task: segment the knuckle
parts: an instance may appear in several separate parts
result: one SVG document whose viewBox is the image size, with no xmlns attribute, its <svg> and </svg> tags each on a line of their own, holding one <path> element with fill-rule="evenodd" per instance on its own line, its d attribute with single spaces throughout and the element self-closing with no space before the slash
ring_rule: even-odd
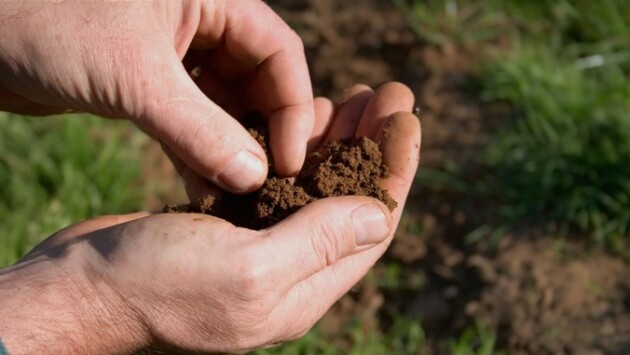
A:
<svg viewBox="0 0 630 355">
<path fill-rule="evenodd" d="M 237 279 L 235 283 L 236 289 L 244 300 L 251 302 L 255 302 L 262 306 L 268 303 L 266 300 L 272 292 L 269 280 L 269 266 L 262 257 L 251 248 L 245 248 L 239 252 L 236 260 L 240 260 L 236 271 Z"/>
<path fill-rule="evenodd" d="M 270 331 L 275 326 L 268 323 L 268 314 L 258 308 L 252 307 L 231 313 L 233 327 L 227 337 L 231 344 L 230 348 L 234 350 L 245 351 L 258 347 L 267 342 L 270 335 Z"/>
<path fill-rule="evenodd" d="M 204 153 L 206 150 L 215 151 L 213 142 L 208 142 L 207 136 L 209 132 L 205 132 L 204 126 L 188 120 L 181 120 L 181 124 L 179 125 L 178 130 L 175 134 L 173 140 L 173 144 L 181 149 L 192 152 L 197 152 L 204 148 Z M 173 111 L 177 111 L 176 107 Z M 211 148 L 207 148 L 208 144 Z"/>
<path fill-rule="evenodd" d="M 155 71 L 164 71 L 165 62 L 157 56 L 155 52 L 146 48 L 145 44 L 130 42 L 124 46 L 130 49 L 124 52 L 116 51 L 112 56 L 111 61 L 115 71 L 121 74 L 116 79 L 120 81 L 117 86 L 125 93 L 121 93 L 117 99 L 128 105 L 130 117 L 138 119 L 142 117 L 143 113 L 152 109 L 158 110 L 161 103 L 157 90 L 166 90 L 157 81 Z"/>
<path fill-rule="evenodd" d="M 380 93 L 391 93 L 392 97 L 398 97 L 402 102 L 413 104 L 414 99 L 414 95 L 412 90 L 404 84 L 400 82 L 392 81 L 393 82 L 388 82 L 380 86 L 377 90 Z"/>
<path fill-rule="evenodd" d="M 345 254 L 348 249 L 345 236 L 347 232 L 344 227 L 344 226 L 338 223 L 324 223 L 313 227 L 314 231 L 310 239 L 312 244 L 313 249 L 318 256 L 321 263 L 322 267 L 327 267 L 331 265 Z"/>
<path fill-rule="evenodd" d="M 295 51 L 299 51 L 303 52 L 304 50 L 304 44 L 301 38 L 295 31 L 291 30 L 288 36 L 287 42 L 289 46 L 290 49 Z"/>
</svg>

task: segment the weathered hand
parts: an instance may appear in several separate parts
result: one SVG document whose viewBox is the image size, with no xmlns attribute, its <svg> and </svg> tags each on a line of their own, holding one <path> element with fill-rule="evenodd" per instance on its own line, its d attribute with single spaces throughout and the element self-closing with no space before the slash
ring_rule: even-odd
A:
<svg viewBox="0 0 630 355">
<path fill-rule="evenodd" d="M 261 185 L 267 173 L 266 158 L 261 148 L 233 117 L 240 117 L 238 110 L 259 110 L 269 121 L 271 146 L 278 174 L 294 175 L 301 167 L 314 120 L 311 86 L 301 40 L 272 10 L 259 0 L 190 1 L 76 2 L 46 2 L 18 1 L 0 2 L 0 109 L 27 114 L 51 114 L 70 110 L 91 112 L 102 116 L 127 118 L 164 144 L 193 171 L 225 189 L 236 192 L 253 190 Z"/>
<path fill-rule="evenodd" d="M 287 219 L 266 230 L 254 231 L 235 227 L 227 222 L 207 215 L 187 214 L 131 215 L 100 218 L 75 225 L 57 233 L 35 249 L 20 262 L 0 276 L 0 331 L 10 350 L 16 353 L 48 351 L 122 352 L 150 346 L 198 351 L 244 351 L 296 338 L 303 334 L 345 293 L 367 272 L 389 245 L 417 167 L 420 138 L 418 119 L 408 112 L 413 99 L 408 89 L 399 84 L 386 84 L 375 91 L 359 85 L 349 91 L 349 97 L 336 111 L 328 100 L 317 99 L 317 128 L 311 140 L 313 147 L 325 141 L 356 135 L 367 135 L 380 141 L 385 161 L 393 174 L 381 183 L 400 204 L 392 214 L 377 200 L 365 197 L 342 197 L 323 199 L 306 206 Z M 54 331 L 43 331 L 40 323 L 49 317 L 63 321 L 54 323 Z M 43 345 L 36 339 L 47 339 Z"/>
</svg>

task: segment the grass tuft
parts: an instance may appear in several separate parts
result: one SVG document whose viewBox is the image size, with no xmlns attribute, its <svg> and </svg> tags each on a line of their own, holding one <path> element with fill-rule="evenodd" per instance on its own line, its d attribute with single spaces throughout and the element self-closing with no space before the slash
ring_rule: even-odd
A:
<svg viewBox="0 0 630 355">
<path fill-rule="evenodd" d="M 85 115 L 79 115 L 44 118 L 24 117 L 0 112 L 0 205 L 0 265 L 5 266 L 14 262 L 37 243 L 50 234 L 72 223 L 98 215 L 128 212 L 142 208 L 143 190 L 136 187 L 140 169 L 140 148 L 147 139 L 126 121 L 109 121 Z"/>
<path fill-rule="evenodd" d="M 574 18 L 550 37 L 560 38 L 561 46 L 547 45 L 539 38 L 534 37 L 528 41 L 523 40 L 509 53 L 486 65 L 481 74 L 482 98 L 490 102 L 508 102 L 512 108 L 512 119 L 496 137 L 488 150 L 485 162 L 493 176 L 480 185 L 482 193 L 494 195 L 504 201 L 499 210 L 506 221 L 537 221 L 547 226 L 553 226 L 561 235 L 570 232 L 591 235 L 596 241 L 608 243 L 614 239 L 630 234 L 630 106 L 629 58 L 625 48 L 609 46 L 614 36 L 630 36 L 630 29 L 615 23 L 614 15 L 609 24 L 599 19 L 597 10 L 593 6 L 582 4 L 579 12 L 573 8 Z M 604 1 L 610 9 L 622 7 L 619 2 Z M 576 35 L 580 42 L 575 42 Z"/>
</svg>

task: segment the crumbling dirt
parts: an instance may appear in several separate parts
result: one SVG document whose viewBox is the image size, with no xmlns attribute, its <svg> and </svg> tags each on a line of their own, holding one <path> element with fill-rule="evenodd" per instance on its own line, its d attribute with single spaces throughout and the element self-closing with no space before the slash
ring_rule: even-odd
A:
<svg viewBox="0 0 630 355">
<path fill-rule="evenodd" d="M 494 206 L 482 207 L 469 201 L 466 195 L 446 192 L 438 188 L 415 184 L 408 199 L 407 208 L 389 251 L 373 271 L 373 275 L 386 275 L 394 267 L 399 271 L 402 284 L 393 286 L 375 278 L 366 278 L 338 302 L 322 321 L 322 328 L 339 347 L 350 353 L 353 341 L 339 338 L 345 326 L 358 322 L 367 333 L 388 331 L 396 317 L 402 316 L 422 323 L 427 339 L 425 348 L 411 353 L 426 354 L 450 353 L 444 342 L 458 337 L 462 330 L 479 322 L 486 325 L 497 334 L 498 348 L 510 354 L 627 354 L 630 347 L 628 324 L 630 311 L 629 264 L 619 257 L 593 251 L 572 239 L 566 240 L 567 248 L 574 250 L 570 258 L 553 246 L 556 241 L 550 237 L 523 238 L 512 246 L 500 248 L 499 252 L 483 246 L 472 246 L 465 241 L 465 236 L 485 221 L 484 211 Z M 270 2 L 303 38 L 316 94 L 340 93 L 348 86 L 358 82 L 375 85 L 388 80 L 399 80 L 410 86 L 416 95 L 424 133 L 422 171 L 439 171 L 446 166 L 457 166 L 473 179 L 477 174 L 474 162 L 490 139 L 490 132 L 509 118 L 505 107 L 483 104 L 467 84 L 484 53 L 466 44 L 445 43 L 441 45 L 421 44 L 406 25 L 405 15 L 389 1 L 359 0 L 344 2 L 329 0 L 274 0 Z M 509 244 L 505 235 L 498 244 Z"/>
<path fill-rule="evenodd" d="M 268 149 L 268 132 L 263 126 L 249 129 L 250 134 L 259 142 L 267 154 L 269 163 L 269 175 L 261 188 L 253 193 L 241 195 L 226 193 L 219 197 L 209 195 L 187 205 L 167 205 L 163 211 L 169 213 L 203 213 L 216 216 L 231 222 L 238 226 L 254 229 L 262 229 L 279 222 L 307 204 L 320 198 L 351 195 L 369 196 L 379 199 L 392 211 L 397 204 L 386 191 L 379 186 L 378 182 L 389 175 L 389 169 L 383 163 L 381 151 L 377 143 L 367 137 L 351 138 L 332 142 L 321 147 L 308 155 L 302 170 L 298 176 L 293 178 L 280 178 L 275 175 L 272 159 Z"/>
<path fill-rule="evenodd" d="M 499 237 L 498 251 L 468 244 L 464 237 L 484 220 L 484 208 L 470 202 L 461 194 L 448 193 L 422 184 L 415 184 L 408 199 L 407 208 L 389 251 L 368 276 L 337 302 L 320 323 L 320 334 L 324 341 L 344 353 L 352 353 L 357 337 L 344 331 L 359 323 L 364 338 L 374 338 L 392 328 L 393 320 L 402 317 L 422 323 L 426 338 L 425 348 L 408 352 L 412 354 L 449 354 L 447 342 L 460 336 L 462 330 L 479 322 L 488 326 L 497 336 L 498 348 L 508 354 L 628 354 L 630 347 L 630 263 L 572 239 L 560 240 L 534 232 L 530 237 Z M 466 170 L 490 139 L 489 129 L 508 119 L 503 107 L 486 107 L 467 86 L 467 81 L 482 52 L 453 44 L 433 45 L 419 43 L 405 23 L 405 16 L 390 1 L 372 0 L 337 1 L 331 0 L 270 0 L 269 2 L 303 39 L 316 95 L 329 94 L 339 97 L 345 88 L 356 83 L 375 85 L 390 80 L 402 81 L 413 89 L 420 107 L 423 132 L 422 171 L 440 170 L 444 165 L 455 165 Z"/>
<path fill-rule="evenodd" d="M 553 245 L 552 241 L 543 239 L 531 241 L 521 240 L 502 250 L 494 262 L 477 256 L 484 264 L 477 263 L 469 256 L 467 264 L 479 272 L 486 286 L 478 299 L 469 302 L 465 308 L 466 313 L 498 331 L 501 345 L 515 354 L 627 354 L 630 343 L 630 320 L 628 292 L 630 291 L 629 266 L 619 258 L 613 258 L 600 251 L 588 253 L 581 247 Z"/>
</svg>

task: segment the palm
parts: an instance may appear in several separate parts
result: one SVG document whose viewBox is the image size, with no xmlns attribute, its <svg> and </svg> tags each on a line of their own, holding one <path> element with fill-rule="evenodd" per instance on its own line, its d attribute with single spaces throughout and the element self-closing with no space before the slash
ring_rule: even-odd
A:
<svg viewBox="0 0 630 355">
<path fill-rule="evenodd" d="M 328 98 L 316 98 L 314 103 L 316 115 L 315 126 L 309 142 L 309 152 L 323 145 L 333 141 L 345 138 L 366 136 L 378 141 L 382 140 L 382 127 L 385 121 L 393 114 L 397 112 L 409 112 L 413 104 L 413 97 L 410 91 L 402 85 L 389 83 L 374 91 L 365 85 L 357 85 L 348 90 L 346 99 L 340 104 L 335 106 Z M 221 193 L 219 189 L 184 164 L 171 154 L 169 154 L 179 172 L 184 178 L 188 195 L 192 201 L 209 194 L 216 196 Z M 243 107 L 251 108 L 246 97 L 221 93 L 216 93 L 221 97 L 210 97 L 214 100 L 222 100 L 227 110 L 236 117 L 242 117 L 246 111 Z M 412 120 L 407 120 L 405 124 L 414 126 L 409 129 L 411 136 L 399 137 L 393 151 L 403 152 L 418 149 L 411 145 L 407 141 L 414 140 L 413 144 L 419 144 L 415 135 L 417 124 Z M 392 169 L 393 176 L 383 182 L 384 186 L 396 200 L 403 201 L 407 191 L 397 191 L 390 181 L 398 179 L 396 175 L 405 176 L 406 171 L 398 169 Z M 409 154 L 393 154 L 384 157 L 386 165 L 394 168 L 400 165 L 396 159 Z M 216 92 L 208 82 L 204 81 L 199 86 L 209 94 Z M 387 143 L 382 148 L 387 151 L 392 149 L 386 147 Z"/>
<path fill-rule="evenodd" d="M 420 144 L 419 127 L 419 121 L 410 112 L 414 103 L 413 95 L 405 86 L 395 83 L 389 83 L 381 86 L 375 91 L 364 85 L 356 85 L 347 91 L 347 99 L 335 109 L 328 99 L 316 99 L 315 103 L 316 115 L 315 134 L 310 143 L 312 149 L 322 144 L 345 138 L 367 136 L 379 143 L 383 154 L 383 161 L 390 168 L 391 176 L 381 181 L 381 185 L 400 205 L 393 212 L 395 224 L 399 220 L 417 165 L 417 161 L 410 162 L 409 159 L 416 159 Z M 384 137 L 385 128 L 389 131 L 389 138 Z"/>
<path fill-rule="evenodd" d="M 311 150 L 329 141 L 349 137 L 368 136 L 380 142 L 384 162 L 389 166 L 391 175 L 380 183 L 400 205 L 394 211 L 386 239 L 365 248 L 358 246 L 353 224 L 354 212 L 359 207 L 374 204 L 366 197 L 341 197 L 319 200 L 302 208 L 295 214 L 270 228 L 260 231 L 238 228 L 215 217 L 191 214 L 161 214 L 147 217 L 147 213 L 122 216 L 110 216 L 81 223 L 55 234 L 23 260 L 44 254 L 53 247 L 59 247 L 52 255 L 65 255 L 61 251 L 76 243 L 87 242 L 89 255 L 96 251 L 107 258 L 87 258 L 102 270 L 94 274 L 111 276 L 107 281 L 126 293 L 143 316 L 140 324 L 150 324 L 155 334 L 162 334 L 164 342 L 179 345 L 183 348 L 240 351 L 298 337 L 311 327 L 336 300 L 358 282 L 385 251 L 391 241 L 416 170 L 420 140 L 418 120 L 408 112 L 412 103 L 410 91 L 399 84 L 386 84 L 374 92 L 365 86 L 354 87 L 345 102 L 335 109 L 329 100 L 316 99 L 317 125 L 310 141 Z M 237 345 L 224 331 L 219 337 L 208 324 L 218 324 L 222 330 L 237 330 L 232 336 L 242 341 Z"/>
</svg>

